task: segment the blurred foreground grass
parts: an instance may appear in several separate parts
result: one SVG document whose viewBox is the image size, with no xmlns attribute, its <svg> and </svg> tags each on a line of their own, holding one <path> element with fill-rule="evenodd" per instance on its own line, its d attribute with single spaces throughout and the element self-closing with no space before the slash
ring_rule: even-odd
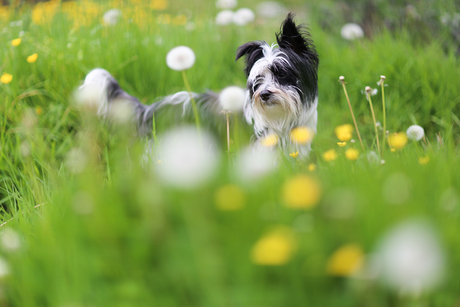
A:
<svg viewBox="0 0 460 307">
<path fill-rule="evenodd" d="M 225 155 L 225 134 L 216 131 L 213 136 L 218 148 L 213 174 L 205 183 L 188 190 L 170 186 L 157 173 L 169 157 L 157 157 L 143 165 L 144 143 L 132 139 L 128 126 L 107 126 L 87 113 L 78 111 L 69 98 L 89 70 L 100 66 L 111 72 L 128 92 L 146 102 L 184 89 L 180 73 L 169 70 L 165 63 L 166 52 L 178 45 L 187 45 L 195 51 L 197 62 L 187 73 L 193 90 L 219 90 L 229 85 L 245 86 L 242 63 L 234 63 L 235 48 L 250 40 L 262 39 L 271 43 L 283 17 L 272 19 L 257 18 L 251 25 L 217 27 L 214 23 L 215 3 L 199 2 L 210 7 L 198 13 L 177 3 L 165 3 L 166 12 L 149 6 L 162 1 L 134 4 L 100 3 L 49 4 L 45 6 L 6 12 L 1 21 L 0 75 L 10 74 L 13 80 L 0 84 L 2 103 L 0 107 L 0 190 L 3 224 L 0 229 L 0 301 L 7 306 L 302 306 L 456 306 L 460 300 L 460 282 L 456 273 L 460 268 L 459 99 L 458 79 L 460 68 L 455 52 L 444 36 L 415 44 L 411 32 L 402 29 L 392 33 L 383 30 L 369 40 L 344 41 L 338 33 L 319 26 L 322 22 L 298 9 L 299 21 L 308 18 L 312 35 L 320 55 L 318 129 L 309 161 L 298 161 L 290 156 L 280 158 L 275 168 L 253 169 L 258 157 L 241 170 L 239 158 L 249 144 L 250 130 L 241 120 L 232 122 L 232 164 Z M 375 88 L 381 74 L 386 75 L 387 129 L 392 133 L 406 130 L 411 123 L 424 126 L 427 143 L 411 142 L 393 153 L 387 146 L 382 158 L 375 154 L 373 123 L 363 91 L 366 84 Z M 338 78 L 343 74 L 366 148 L 363 153 L 357 141 L 338 148 L 334 127 L 352 122 Z M 124 15 L 117 25 L 109 27 L 101 23 L 103 12 L 116 5 Z M 180 123 L 168 116 L 157 119 L 159 137 Z M 350 146 L 361 151 L 357 161 L 347 160 L 344 153 Z M 382 119 L 380 92 L 373 98 L 377 119 Z M 328 160 L 323 154 L 332 148 L 338 156 Z M 30 63 L 26 59 L 37 52 L 36 62 Z M 20 37 L 19 46 L 10 43 Z M 222 115 L 222 132 L 226 125 Z"/>
</svg>

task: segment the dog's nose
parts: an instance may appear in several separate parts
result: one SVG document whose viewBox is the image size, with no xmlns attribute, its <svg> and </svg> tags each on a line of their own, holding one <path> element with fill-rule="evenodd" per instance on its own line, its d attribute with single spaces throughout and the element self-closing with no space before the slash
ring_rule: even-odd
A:
<svg viewBox="0 0 460 307">
<path fill-rule="evenodd" d="M 261 99 L 265 101 L 267 101 L 270 97 L 272 93 L 273 92 L 271 92 L 268 90 L 263 90 L 260 94 Z"/>
</svg>

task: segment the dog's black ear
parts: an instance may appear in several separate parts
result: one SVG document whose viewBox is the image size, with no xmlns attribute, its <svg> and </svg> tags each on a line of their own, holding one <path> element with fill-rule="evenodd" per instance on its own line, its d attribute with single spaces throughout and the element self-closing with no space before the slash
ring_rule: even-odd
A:
<svg viewBox="0 0 460 307">
<path fill-rule="evenodd" d="M 246 77 L 248 77 L 254 63 L 258 60 L 263 57 L 263 52 L 260 46 L 266 42 L 256 41 L 252 41 L 254 42 L 249 42 L 243 45 L 238 48 L 236 56 L 236 60 L 237 60 L 243 56 L 247 57 L 246 58 L 246 65 L 245 69 Z"/>
<path fill-rule="evenodd" d="M 286 18 L 281 25 L 281 29 L 280 33 L 277 33 L 276 36 L 277 41 L 280 48 L 293 50 L 295 53 L 301 56 L 307 56 L 311 59 L 317 61 L 318 57 L 314 46 L 307 29 L 301 26 L 297 26 L 293 20 L 294 14 L 289 13 Z"/>
</svg>

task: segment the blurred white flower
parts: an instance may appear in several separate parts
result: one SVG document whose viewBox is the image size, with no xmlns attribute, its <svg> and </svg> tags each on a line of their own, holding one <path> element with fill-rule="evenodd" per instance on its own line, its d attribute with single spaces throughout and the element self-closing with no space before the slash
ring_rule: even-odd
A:
<svg viewBox="0 0 460 307">
<path fill-rule="evenodd" d="M 377 258 L 381 279 L 391 288 L 402 294 L 408 295 L 417 296 L 423 291 L 431 290 L 441 282 L 444 274 L 445 264 L 445 257 L 443 251 L 433 230 L 430 226 L 423 222 L 419 221 L 414 221 L 401 224 L 385 235 L 380 244 L 377 252 L 378 258 Z"/>
<path fill-rule="evenodd" d="M 374 164 L 378 164 L 380 161 L 379 155 L 375 152 L 374 151 L 370 151 L 367 155 L 367 160 L 368 158 L 369 163 Z"/>
<path fill-rule="evenodd" d="M 262 2 L 257 5 L 257 15 L 267 18 L 274 18 L 280 16 L 284 16 L 288 13 L 285 7 L 282 3 L 274 1 L 264 1 L 266 2 Z"/>
<path fill-rule="evenodd" d="M 274 169 L 276 165 L 276 155 L 274 151 L 259 147 L 251 147 L 246 148 L 239 152 L 236 158 L 235 167 L 236 175 L 241 182 L 248 184 L 252 183 L 256 180 L 262 178 Z"/>
<path fill-rule="evenodd" d="M 117 24 L 119 20 L 122 15 L 122 12 L 118 9 L 111 9 L 104 13 L 103 18 L 104 24 L 112 26 Z"/>
<path fill-rule="evenodd" d="M 194 64 L 195 60 L 195 55 L 192 49 L 186 46 L 179 46 L 170 50 L 167 55 L 166 60 L 168 67 L 174 70 L 181 71 L 191 68 Z"/>
<path fill-rule="evenodd" d="M 223 10 L 218 13 L 216 17 L 215 22 L 218 25 L 227 25 L 233 22 L 233 20 L 234 12 L 230 10 Z"/>
<path fill-rule="evenodd" d="M 341 30 L 341 34 L 342 38 L 349 40 L 352 40 L 363 37 L 364 36 L 364 32 L 362 28 L 357 24 L 353 23 L 348 23 L 343 26 Z"/>
<path fill-rule="evenodd" d="M 242 8 L 238 10 L 237 10 L 233 16 L 233 22 L 237 25 L 242 26 L 247 24 L 253 22 L 255 18 L 255 14 L 254 13 L 251 9 L 247 8 Z"/>
<path fill-rule="evenodd" d="M 73 173 L 81 173 L 84 169 L 87 163 L 87 156 L 85 152 L 80 148 L 72 148 L 67 154 L 65 162 L 65 164 L 69 170 Z"/>
<path fill-rule="evenodd" d="M 19 234 L 17 232 L 10 228 L 6 228 L 3 233 L 2 233 L 0 238 L 0 242 L 4 250 L 14 251 L 19 249 L 21 245 L 21 242 Z"/>
<path fill-rule="evenodd" d="M 424 130 L 421 126 L 417 125 L 412 125 L 407 129 L 406 134 L 409 139 L 413 141 L 417 141 L 421 140 L 424 136 Z"/>
<path fill-rule="evenodd" d="M 3 278 L 10 274 L 10 271 L 8 262 L 2 257 L 0 257 L 0 278 Z"/>
<path fill-rule="evenodd" d="M 228 111 L 237 112 L 242 111 L 246 96 L 246 92 L 242 88 L 235 86 L 229 86 L 222 90 L 219 96 L 219 101 L 223 109 Z"/>
<path fill-rule="evenodd" d="M 134 117 L 134 110 L 132 105 L 129 101 L 121 99 L 116 99 L 118 100 L 113 101 L 110 105 L 108 113 L 109 117 L 110 118 L 115 122 L 120 124 L 124 124 L 128 123 L 132 121 Z"/>
<path fill-rule="evenodd" d="M 217 8 L 220 9 L 231 9 L 236 7 L 237 5 L 237 0 L 217 0 L 216 5 Z"/>
<path fill-rule="evenodd" d="M 216 144 L 210 135 L 204 131 L 199 132 L 193 127 L 182 127 L 171 130 L 164 135 L 161 142 L 161 151 L 158 158 L 164 163 L 154 165 L 158 175 L 167 184 L 175 187 L 187 189 L 196 187 L 208 181 L 214 174 L 218 165 L 219 157 L 216 151 Z"/>
</svg>

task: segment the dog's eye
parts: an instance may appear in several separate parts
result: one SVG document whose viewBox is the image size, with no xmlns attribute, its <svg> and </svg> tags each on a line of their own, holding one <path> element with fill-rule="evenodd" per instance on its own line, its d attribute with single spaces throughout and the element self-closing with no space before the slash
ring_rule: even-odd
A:
<svg viewBox="0 0 460 307">
<path fill-rule="evenodd" d="M 258 83 L 254 84 L 253 89 L 253 91 L 255 91 L 259 88 L 260 84 L 256 84 Z"/>
<path fill-rule="evenodd" d="M 286 76 L 286 72 L 282 70 L 280 70 L 281 71 L 278 71 L 277 75 L 279 76 L 277 77 L 284 78 Z"/>
</svg>

